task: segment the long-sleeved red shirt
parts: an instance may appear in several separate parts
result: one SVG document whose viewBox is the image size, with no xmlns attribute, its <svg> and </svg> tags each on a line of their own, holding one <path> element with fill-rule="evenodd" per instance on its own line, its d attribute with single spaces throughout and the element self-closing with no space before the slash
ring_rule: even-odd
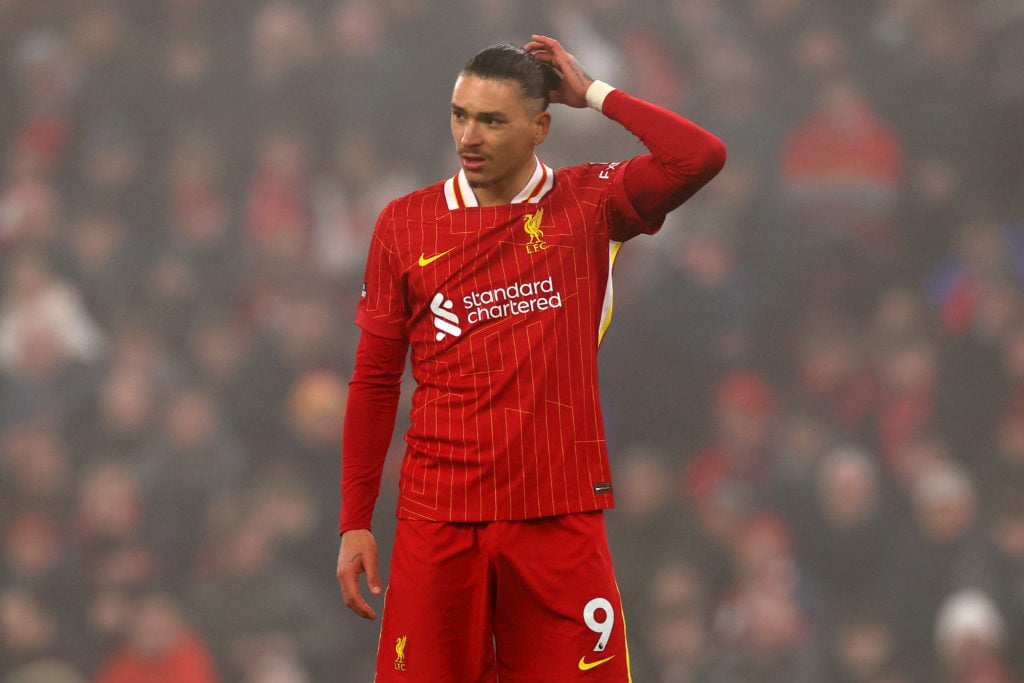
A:
<svg viewBox="0 0 1024 683">
<path fill-rule="evenodd" d="M 343 437 L 341 531 L 369 527 L 395 418 L 406 355 L 410 347 L 416 384 L 400 485 L 398 517 L 447 521 L 475 521 L 534 518 L 611 507 L 613 498 L 597 385 L 597 350 L 612 310 L 611 269 L 620 245 L 637 234 L 657 232 L 666 214 L 680 205 L 718 173 L 725 161 L 725 148 L 715 136 L 673 113 L 614 89 L 605 99 L 601 111 L 639 137 L 650 152 L 624 162 L 567 167 L 555 172 L 538 161 L 534 177 L 511 205 L 479 207 L 463 173 L 394 201 L 382 212 L 375 230 L 356 322 L 363 328 L 348 398 Z"/>
</svg>

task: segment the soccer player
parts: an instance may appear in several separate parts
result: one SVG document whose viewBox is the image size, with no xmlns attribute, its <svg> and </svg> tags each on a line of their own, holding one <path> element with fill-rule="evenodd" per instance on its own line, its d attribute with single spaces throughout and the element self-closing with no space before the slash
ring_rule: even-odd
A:
<svg viewBox="0 0 1024 683">
<path fill-rule="evenodd" d="M 365 573 L 371 594 L 381 593 L 376 544 L 369 528 L 395 418 L 405 358 L 410 349 L 415 388 L 399 487 L 398 521 L 377 657 L 377 681 L 538 683 L 629 680 L 625 627 L 604 528 L 603 511 L 614 504 L 597 384 L 597 350 L 612 313 L 612 266 L 621 244 L 635 236 L 657 232 L 665 217 L 717 174 L 726 160 L 720 140 L 681 117 L 589 77 L 557 40 L 536 34 L 524 48 L 504 44 L 482 50 L 460 71 L 452 93 L 450 124 L 462 169 L 453 177 L 393 201 L 380 214 L 372 240 L 356 322 L 362 327 L 344 422 L 338 579 L 347 606 L 364 618 L 377 618 L 359 589 L 359 575 Z M 622 162 L 588 164 L 552 170 L 534 155 L 550 127 L 549 102 L 596 109 L 638 137 L 650 152 Z"/>
</svg>

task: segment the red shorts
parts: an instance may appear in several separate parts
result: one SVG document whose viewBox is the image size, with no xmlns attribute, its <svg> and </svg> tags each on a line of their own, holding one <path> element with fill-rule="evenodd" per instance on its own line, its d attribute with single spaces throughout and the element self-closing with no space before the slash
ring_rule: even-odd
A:
<svg viewBox="0 0 1024 683">
<path fill-rule="evenodd" d="M 468 523 L 446 523 L 400 520 L 398 524 L 385 601 L 375 680 L 379 683 L 544 683 L 577 681 L 626 683 L 630 680 L 624 623 L 601 511 L 525 521 Z"/>
</svg>

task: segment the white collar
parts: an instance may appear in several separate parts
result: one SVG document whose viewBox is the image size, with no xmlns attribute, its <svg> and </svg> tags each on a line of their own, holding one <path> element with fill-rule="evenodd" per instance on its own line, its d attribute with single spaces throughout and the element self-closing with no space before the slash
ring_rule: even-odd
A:
<svg viewBox="0 0 1024 683">
<path fill-rule="evenodd" d="M 553 188 L 554 180 L 554 173 L 552 169 L 541 162 L 535 157 L 536 167 L 530 179 L 519 193 L 511 200 L 510 204 L 527 203 L 537 203 Z M 445 181 L 444 192 L 449 210 L 480 206 L 466 176 L 464 170 L 460 169 L 459 173 Z"/>
</svg>

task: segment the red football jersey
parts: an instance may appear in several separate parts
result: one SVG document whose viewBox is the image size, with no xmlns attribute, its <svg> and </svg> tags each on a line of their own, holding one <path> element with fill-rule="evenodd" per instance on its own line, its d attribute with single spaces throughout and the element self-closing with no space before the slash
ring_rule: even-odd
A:
<svg viewBox="0 0 1024 683">
<path fill-rule="evenodd" d="M 480 208 L 463 173 L 391 202 L 378 219 L 369 253 L 364 290 L 357 312 L 357 324 L 373 334 L 409 341 L 416 384 L 400 485 L 399 518 L 445 521 L 517 520 L 608 508 L 614 503 L 598 389 L 597 350 L 612 313 L 612 265 L 621 243 L 640 233 L 655 233 L 662 221 L 643 221 L 627 198 L 622 179 L 626 162 L 567 167 L 555 172 L 538 161 L 534 176 L 512 204 Z"/>
</svg>

